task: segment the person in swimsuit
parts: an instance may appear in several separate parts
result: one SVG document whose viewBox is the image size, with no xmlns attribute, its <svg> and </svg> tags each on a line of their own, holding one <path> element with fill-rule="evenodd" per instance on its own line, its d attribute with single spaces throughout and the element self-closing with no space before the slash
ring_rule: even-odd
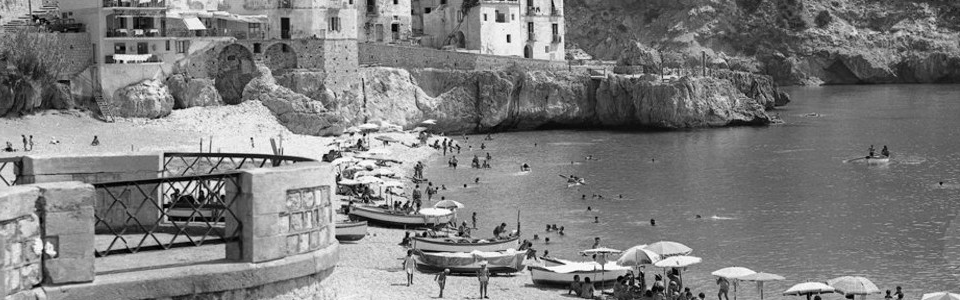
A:
<svg viewBox="0 0 960 300">
<path fill-rule="evenodd" d="M 487 262 L 485 261 L 480 262 L 481 268 L 477 273 L 478 280 L 480 284 L 480 298 L 488 299 L 487 288 L 489 282 L 490 272 L 487 266 Z"/>
<path fill-rule="evenodd" d="M 413 257 L 413 250 L 408 250 L 407 255 L 403 261 L 403 269 L 405 270 L 407 277 L 407 286 L 409 287 L 412 283 L 414 271 L 416 267 L 416 263 Z"/>
<path fill-rule="evenodd" d="M 722 300 L 727 299 L 725 300 L 729 300 L 728 291 L 729 293 L 729 287 L 730 283 L 727 279 L 722 277 L 718 277 L 716 282 L 719 286 L 718 299 Z"/>
</svg>

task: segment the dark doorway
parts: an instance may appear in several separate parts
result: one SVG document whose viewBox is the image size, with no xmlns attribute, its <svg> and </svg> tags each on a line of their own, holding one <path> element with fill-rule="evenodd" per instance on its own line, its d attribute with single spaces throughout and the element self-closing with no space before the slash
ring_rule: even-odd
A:
<svg viewBox="0 0 960 300">
<path fill-rule="evenodd" d="M 280 20 L 281 34 L 281 39 L 289 39 L 291 38 L 290 25 L 290 18 L 281 18 Z"/>
<path fill-rule="evenodd" d="M 532 49 L 529 45 L 524 47 L 524 58 L 532 58 Z"/>
<path fill-rule="evenodd" d="M 395 42 L 399 40 L 400 40 L 400 24 L 394 23 L 395 24 L 391 24 L 391 27 L 392 41 Z"/>
<path fill-rule="evenodd" d="M 137 54 L 148 54 L 148 43 L 144 43 L 140 42 L 142 43 L 137 43 Z"/>
</svg>

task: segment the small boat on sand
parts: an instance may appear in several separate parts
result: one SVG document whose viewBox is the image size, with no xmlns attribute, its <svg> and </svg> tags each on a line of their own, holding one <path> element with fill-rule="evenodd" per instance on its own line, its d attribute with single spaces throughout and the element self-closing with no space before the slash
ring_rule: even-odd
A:
<svg viewBox="0 0 960 300">
<path fill-rule="evenodd" d="M 450 269 L 452 273 L 456 274 L 475 273 L 481 269 L 480 262 L 487 262 L 487 266 L 491 273 L 495 274 L 514 273 L 524 270 L 524 259 L 526 255 L 526 251 L 517 251 L 510 249 L 511 250 L 496 252 L 483 252 L 479 251 L 448 253 L 443 252 L 437 253 L 419 251 L 415 251 L 415 259 L 418 269 L 424 272 L 440 272 L 446 269 Z"/>
<path fill-rule="evenodd" d="M 357 241 L 363 239 L 367 234 L 367 221 L 347 221 L 345 222 L 337 222 L 336 225 L 335 235 L 337 240 L 342 241 Z"/>
<path fill-rule="evenodd" d="M 475 239 L 456 237 L 416 237 L 412 238 L 412 248 L 426 252 L 470 252 L 474 251 L 489 252 L 504 251 L 510 249 L 519 249 L 519 236 L 513 236 L 506 239 L 497 240 L 491 239 Z"/>
<path fill-rule="evenodd" d="M 365 219 L 371 222 L 389 226 L 404 227 L 437 227 L 442 226 L 450 221 L 454 215 L 452 211 L 446 209 L 432 208 L 426 208 L 422 209 L 418 212 L 409 214 L 402 211 L 394 210 L 384 206 L 359 205 L 361 206 L 353 206 L 350 210 L 350 215 L 354 217 Z"/>
<path fill-rule="evenodd" d="M 527 267 L 530 271 L 533 283 L 539 285 L 545 285 L 566 286 L 573 282 L 573 277 L 578 274 L 581 282 L 586 278 L 590 278 L 594 284 L 605 284 L 615 282 L 617 277 L 626 275 L 632 268 L 620 266 L 611 261 L 602 266 L 595 262 L 569 262 L 563 265 L 545 267 L 531 266 Z"/>
</svg>

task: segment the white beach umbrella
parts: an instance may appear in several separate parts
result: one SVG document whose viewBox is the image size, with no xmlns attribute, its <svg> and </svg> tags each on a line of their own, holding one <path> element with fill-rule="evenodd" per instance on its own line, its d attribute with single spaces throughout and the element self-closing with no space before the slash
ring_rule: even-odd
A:
<svg viewBox="0 0 960 300">
<path fill-rule="evenodd" d="M 358 127 L 354 126 L 352 126 L 348 128 L 343 132 L 350 133 L 357 133 L 361 131 Z"/>
<path fill-rule="evenodd" d="M 400 142 L 401 141 L 393 137 L 384 135 L 382 135 L 380 136 L 375 137 L 375 139 L 382 141 L 394 143 Z"/>
<path fill-rule="evenodd" d="M 752 270 L 746 268 L 740 267 L 728 267 L 715 271 L 710 274 L 720 277 L 734 280 L 735 296 L 736 300 L 738 296 L 738 289 L 737 278 L 749 275 L 755 274 L 756 272 Z"/>
<path fill-rule="evenodd" d="M 411 130 L 410 131 L 410 132 L 414 133 L 418 133 L 427 130 L 427 128 L 423 127 L 416 127 Z"/>
<path fill-rule="evenodd" d="M 339 182 L 337 182 L 341 185 L 345 185 L 350 186 L 357 185 L 361 184 L 361 183 L 355 180 L 351 179 L 343 179 Z"/>
<path fill-rule="evenodd" d="M 437 124 L 437 120 L 431 119 L 427 119 L 429 120 L 422 121 L 421 124 L 432 125 L 433 125 Z"/>
<path fill-rule="evenodd" d="M 757 282 L 760 292 L 761 296 L 761 300 L 764 298 L 763 287 L 763 283 L 767 281 L 778 281 L 786 279 L 779 275 L 768 273 L 759 272 L 749 275 L 743 276 L 737 279 L 748 281 L 753 281 Z"/>
<path fill-rule="evenodd" d="M 643 248 L 648 245 L 638 245 L 625 250 L 617 261 L 617 264 L 623 266 L 637 266 L 655 263 L 662 259 L 659 255 L 649 250 Z"/>
<path fill-rule="evenodd" d="M 937 292 L 935 293 L 930 293 L 924 294 L 922 295 L 921 300 L 960 300 L 960 294 L 957 294 L 945 292 Z"/>
<path fill-rule="evenodd" d="M 649 245 L 644 248 L 645 249 L 652 251 L 662 257 L 665 257 L 679 255 L 686 255 L 692 252 L 692 249 L 680 243 L 668 241 L 661 241 Z"/>
<path fill-rule="evenodd" d="M 678 256 L 673 256 L 665 258 L 655 263 L 654 262 L 654 266 L 662 268 L 680 268 L 685 267 L 696 264 L 702 262 L 702 258 L 693 256 L 680 255 Z"/>
<path fill-rule="evenodd" d="M 824 283 L 820 282 L 804 282 L 793 286 L 783 292 L 783 296 L 798 296 L 802 295 L 815 294 L 832 293 L 836 290 L 834 288 Z M 960 300 L 960 299 L 953 299 L 956 300 Z"/>
<path fill-rule="evenodd" d="M 867 278 L 856 276 L 842 276 L 827 281 L 827 284 L 832 287 L 837 291 L 845 295 L 851 294 L 856 295 L 879 294 L 880 292 L 879 288 Z"/>
<path fill-rule="evenodd" d="M 452 214 L 452 211 L 447 209 L 437 208 L 424 208 L 419 211 L 420 214 L 428 216 L 444 216 Z"/>
<path fill-rule="evenodd" d="M 349 163 L 353 163 L 358 161 L 358 159 L 353 157 L 345 156 L 347 157 L 342 157 L 335 159 L 330 163 L 337 166 Z"/>
<path fill-rule="evenodd" d="M 448 200 L 443 200 L 438 202 L 433 206 L 436 208 L 452 209 L 451 208 L 457 209 L 465 207 L 466 206 L 457 201 L 446 199 Z"/>
<path fill-rule="evenodd" d="M 377 130 L 381 127 L 377 125 L 371 123 L 367 123 L 358 126 L 356 127 L 363 131 L 368 131 Z"/>
</svg>

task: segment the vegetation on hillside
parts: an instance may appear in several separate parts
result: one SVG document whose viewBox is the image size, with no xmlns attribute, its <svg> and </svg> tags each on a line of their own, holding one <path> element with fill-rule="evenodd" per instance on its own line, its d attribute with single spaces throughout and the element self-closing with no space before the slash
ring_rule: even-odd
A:
<svg viewBox="0 0 960 300">
<path fill-rule="evenodd" d="M 62 96 L 61 89 L 56 82 L 65 65 L 65 51 L 63 43 L 53 34 L 33 32 L 25 29 L 8 35 L 0 39 L 0 60 L 5 68 L 0 69 L 0 116 L 17 116 L 28 113 L 41 108 L 68 108 L 73 105 L 65 102 L 70 102 Z"/>
</svg>

